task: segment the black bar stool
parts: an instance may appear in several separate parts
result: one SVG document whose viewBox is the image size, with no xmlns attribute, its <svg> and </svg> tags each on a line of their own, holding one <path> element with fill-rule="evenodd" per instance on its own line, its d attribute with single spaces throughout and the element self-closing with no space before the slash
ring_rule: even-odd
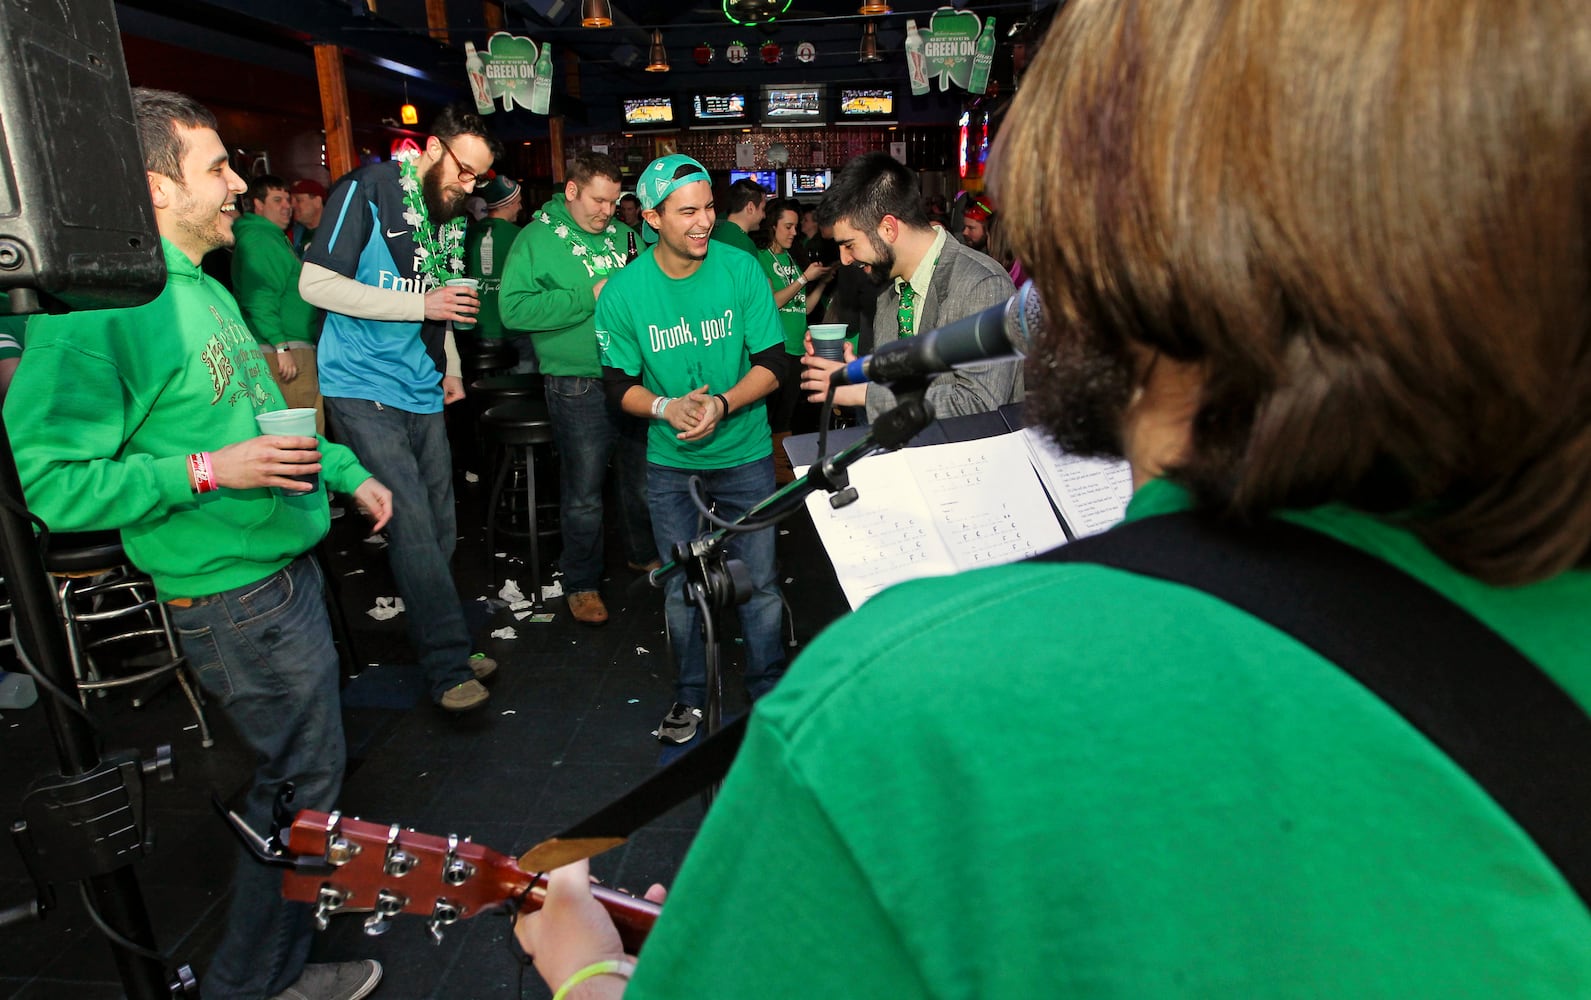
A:
<svg viewBox="0 0 1591 1000">
<path fill-rule="evenodd" d="M 174 678 L 182 689 L 195 716 L 204 748 L 214 743 L 203 709 L 201 697 L 189 675 L 189 667 L 179 648 L 164 604 L 156 598 L 153 582 L 129 563 L 118 532 L 51 533 L 44 556 L 45 568 L 57 582 L 58 607 L 65 627 L 69 653 L 80 691 L 87 692 L 141 684 L 148 685 L 131 699 L 137 709 L 160 687 Z M 163 644 L 165 661 L 133 673 L 103 676 L 91 652 L 109 644 L 156 637 Z M 90 638 L 85 627 L 115 622 L 103 634 Z"/>
<path fill-rule="evenodd" d="M 549 504 L 553 525 L 544 527 L 538 514 L 536 447 L 554 443 L 553 430 L 545 404 L 542 400 L 517 399 L 491 406 L 482 416 L 481 427 L 485 440 L 502 450 L 488 500 L 485 541 L 489 575 L 496 586 L 495 541 L 497 532 L 528 539 L 530 551 L 531 590 L 526 595 L 537 609 L 542 607 L 540 538 L 556 536 L 556 504 Z M 498 523 L 503 507 L 507 506 L 512 520 L 517 518 L 519 507 L 516 495 L 520 482 L 523 486 L 525 521 L 522 531 L 517 525 L 499 529 Z"/>
</svg>

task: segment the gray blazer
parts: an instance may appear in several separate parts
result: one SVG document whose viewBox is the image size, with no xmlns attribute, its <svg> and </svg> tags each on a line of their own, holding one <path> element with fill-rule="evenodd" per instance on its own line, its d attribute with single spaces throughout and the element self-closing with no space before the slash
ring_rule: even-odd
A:
<svg viewBox="0 0 1591 1000">
<path fill-rule="evenodd" d="M 917 329 L 921 334 L 1009 299 L 1016 291 L 1010 275 L 986 254 L 967 248 L 948 235 L 923 301 L 917 303 L 920 311 Z M 964 367 L 934 378 L 926 394 L 939 418 L 991 411 L 1003 405 L 1020 401 L 1024 397 L 1020 359 Z M 899 338 L 899 292 L 890 286 L 878 297 L 874 322 L 875 349 Z M 867 385 L 866 413 L 870 422 L 895 405 L 894 394 L 879 384 Z"/>
</svg>

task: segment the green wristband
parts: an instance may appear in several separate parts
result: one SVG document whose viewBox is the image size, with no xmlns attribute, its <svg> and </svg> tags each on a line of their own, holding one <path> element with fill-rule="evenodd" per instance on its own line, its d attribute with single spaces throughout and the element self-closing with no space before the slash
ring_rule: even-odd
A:
<svg viewBox="0 0 1591 1000">
<path fill-rule="evenodd" d="M 574 987 L 596 976 L 607 974 L 619 975 L 628 980 L 636 967 L 633 962 L 609 959 L 592 963 L 572 974 L 553 996 L 553 1000 L 565 1000 Z"/>
</svg>

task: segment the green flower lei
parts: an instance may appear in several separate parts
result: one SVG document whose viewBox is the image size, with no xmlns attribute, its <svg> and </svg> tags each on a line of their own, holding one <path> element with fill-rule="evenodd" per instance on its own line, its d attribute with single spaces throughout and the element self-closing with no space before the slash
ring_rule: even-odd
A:
<svg viewBox="0 0 1591 1000">
<path fill-rule="evenodd" d="M 440 286 L 450 279 L 460 277 L 464 269 L 463 240 L 466 224 L 463 218 L 451 220 L 439 227 L 433 227 L 430 222 L 415 161 L 419 152 L 411 150 L 400 156 L 400 185 L 406 210 L 403 216 L 405 222 L 411 226 L 418 248 L 416 268 L 431 277 L 436 285 Z"/>
<path fill-rule="evenodd" d="M 624 267 L 626 254 L 619 251 L 613 240 L 617 230 L 615 226 L 609 223 L 602 234 L 587 234 L 582 232 L 579 237 L 567 223 L 555 220 L 545 211 L 539 211 L 535 220 L 553 229 L 554 233 L 568 245 L 572 255 L 578 258 L 589 255 L 591 251 L 580 236 L 588 236 L 594 240 L 600 238 L 612 255 L 617 255 L 619 262 L 618 267 Z"/>
</svg>

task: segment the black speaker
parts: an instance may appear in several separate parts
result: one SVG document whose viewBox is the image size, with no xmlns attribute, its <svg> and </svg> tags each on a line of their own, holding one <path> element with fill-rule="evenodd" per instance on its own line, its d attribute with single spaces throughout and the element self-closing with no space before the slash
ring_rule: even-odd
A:
<svg viewBox="0 0 1591 1000">
<path fill-rule="evenodd" d="M 134 121 L 132 102 L 113 0 L 78 0 L 46 4 L 33 0 L 0 0 L 0 291 L 9 292 L 9 309 L 0 303 L 0 313 L 134 306 L 151 300 L 165 284 L 165 268 Z"/>
</svg>

